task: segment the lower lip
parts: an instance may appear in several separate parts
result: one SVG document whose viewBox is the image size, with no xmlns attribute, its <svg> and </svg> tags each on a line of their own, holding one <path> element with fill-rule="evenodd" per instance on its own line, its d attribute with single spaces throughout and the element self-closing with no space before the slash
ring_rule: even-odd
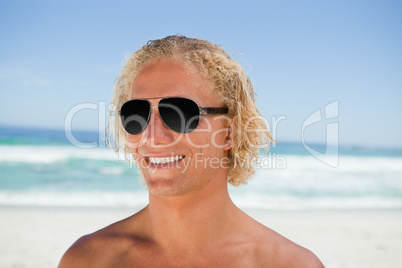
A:
<svg viewBox="0 0 402 268">
<path fill-rule="evenodd" d="M 184 158 L 178 160 L 177 161 L 164 163 L 151 163 L 148 158 L 146 161 L 148 167 L 154 169 L 165 169 L 178 167 L 178 165 Z"/>
</svg>

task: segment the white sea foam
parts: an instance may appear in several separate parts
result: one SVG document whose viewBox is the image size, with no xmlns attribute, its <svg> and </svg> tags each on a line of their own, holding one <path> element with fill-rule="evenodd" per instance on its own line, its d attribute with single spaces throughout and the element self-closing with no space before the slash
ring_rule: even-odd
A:
<svg viewBox="0 0 402 268">
<path fill-rule="evenodd" d="M 275 157 L 270 157 L 271 164 L 266 168 L 262 167 L 256 169 L 258 174 L 262 169 L 271 173 L 277 171 L 281 172 L 282 176 L 287 176 L 297 170 L 311 171 L 312 175 L 318 171 L 336 172 L 340 173 L 344 172 L 381 171 L 385 170 L 390 171 L 402 172 L 402 157 L 372 157 L 350 156 L 339 156 L 339 166 L 335 168 L 331 167 L 309 155 L 305 156 L 285 155 L 275 155 Z M 90 159 L 99 160 L 122 160 L 125 158 L 121 155 L 118 155 L 108 148 L 98 148 L 84 149 L 71 146 L 48 146 L 26 145 L 0 145 L 0 162 L 17 162 L 40 163 L 49 163 L 70 158 Z M 285 161 L 286 168 L 275 166 L 275 158 Z"/>
<path fill-rule="evenodd" d="M 286 169 L 310 169 L 313 171 L 322 170 L 329 171 L 342 172 L 349 171 L 347 172 L 356 171 L 370 171 L 389 170 L 402 171 L 402 157 L 375 157 L 353 156 L 347 156 L 343 155 L 330 157 L 339 157 L 339 165 L 335 168 L 328 165 L 322 162 L 310 155 L 303 156 L 287 155 L 280 155 L 279 157 L 283 157 L 286 162 Z"/>
<path fill-rule="evenodd" d="M 370 182 L 384 182 L 384 180 L 391 181 L 402 188 L 402 158 L 390 157 L 368 157 L 346 156 L 340 156 L 340 162 L 339 166 L 335 168 L 328 166 L 312 157 L 308 156 L 285 156 L 287 164 L 286 169 L 257 169 L 255 177 L 251 180 L 251 184 L 261 187 L 267 186 L 267 181 L 269 181 L 269 186 L 278 185 L 289 182 L 288 187 L 292 188 L 299 187 L 307 187 L 311 189 L 319 188 L 320 189 L 329 187 L 333 189 L 340 187 L 365 187 L 370 185 Z"/>
<path fill-rule="evenodd" d="M 285 169 L 258 169 L 255 176 L 249 182 L 247 186 L 240 188 L 231 188 L 232 197 L 242 206 L 249 208 L 292 209 L 354 209 L 363 208 L 380 209 L 384 208 L 395 209 L 402 209 L 402 158 L 390 157 L 374 157 L 340 156 L 340 164 L 337 168 L 330 167 L 310 156 L 297 156 L 285 155 L 287 164 Z"/>
<path fill-rule="evenodd" d="M 0 191 L 0 205 L 27 206 L 38 206 L 61 207 L 142 207 L 146 205 L 148 195 L 146 191 L 136 192 L 89 192 L 56 192 L 34 191 L 15 192 L 11 191 Z"/>
<path fill-rule="evenodd" d="M 105 148 L 82 149 L 71 146 L 43 146 L 29 145 L 25 146 L 19 145 L 14 146 L 6 145 L 0 145 L 0 162 L 15 162 L 38 163 L 50 163 L 71 158 L 89 159 L 102 160 L 118 160 L 118 155 L 113 152 L 112 150 Z"/>
</svg>

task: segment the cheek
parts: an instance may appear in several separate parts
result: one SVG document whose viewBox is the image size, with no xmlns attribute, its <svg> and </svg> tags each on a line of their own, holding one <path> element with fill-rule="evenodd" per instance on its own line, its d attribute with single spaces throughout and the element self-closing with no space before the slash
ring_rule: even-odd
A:
<svg viewBox="0 0 402 268">
<path fill-rule="evenodd" d="M 190 133 L 186 138 L 186 143 L 195 150 L 201 150 L 205 153 L 207 152 L 212 154 L 216 154 L 223 150 L 226 141 L 227 131 L 226 129 L 218 129 L 213 131 L 197 132 Z"/>
<path fill-rule="evenodd" d="M 210 146 L 210 142 L 209 133 L 205 133 L 194 131 L 193 132 L 186 135 L 183 140 L 184 140 L 186 144 L 194 150 L 201 150 Z"/>
<path fill-rule="evenodd" d="M 131 152 L 137 152 L 137 150 L 140 144 L 141 136 L 139 135 L 133 135 L 127 134 L 128 147 L 129 147 Z"/>
<path fill-rule="evenodd" d="M 136 136 L 140 136 L 138 135 L 133 135 L 127 134 L 127 138 L 126 136 L 127 142 L 128 144 L 127 145 L 129 148 L 132 156 L 134 160 L 138 167 L 140 167 L 139 163 L 137 162 L 139 161 L 138 148 L 140 146 L 138 146 L 140 138 Z"/>
<path fill-rule="evenodd" d="M 203 117 L 198 126 L 195 130 L 187 135 L 186 139 L 189 144 L 193 147 L 199 148 L 201 149 L 206 148 L 210 148 L 210 147 L 220 143 L 224 136 L 218 125 L 215 121 L 208 118 Z"/>
</svg>

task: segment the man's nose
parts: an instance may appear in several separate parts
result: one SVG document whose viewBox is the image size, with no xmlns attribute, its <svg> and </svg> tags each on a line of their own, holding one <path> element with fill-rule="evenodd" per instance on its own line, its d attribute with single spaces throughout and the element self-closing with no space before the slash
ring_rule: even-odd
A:
<svg viewBox="0 0 402 268">
<path fill-rule="evenodd" d="M 174 142 L 174 137 L 171 129 L 167 127 L 160 116 L 157 105 L 151 107 L 152 111 L 149 120 L 148 125 L 144 132 L 143 136 L 144 142 L 150 146 L 165 145 Z"/>
</svg>

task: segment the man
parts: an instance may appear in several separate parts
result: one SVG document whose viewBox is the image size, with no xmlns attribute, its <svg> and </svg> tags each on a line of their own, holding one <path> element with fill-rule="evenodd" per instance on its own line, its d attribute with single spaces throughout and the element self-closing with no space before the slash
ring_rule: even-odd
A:
<svg viewBox="0 0 402 268">
<path fill-rule="evenodd" d="M 207 41 L 179 36 L 170 36 L 163 39 L 151 41 L 132 55 L 122 70 L 117 80 L 113 102 L 116 107 L 114 130 L 114 139 L 120 148 L 133 157 L 144 178 L 149 194 L 149 205 L 139 212 L 128 218 L 79 239 L 63 256 L 59 267 L 323 267 L 318 258 L 312 253 L 257 222 L 234 205 L 228 194 L 228 182 L 236 186 L 245 183 L 253 171 L 250 161 L 258 161 L 258 151 L 271 140 L 267 129 L 255 105 L 253 87 L 240 65 L 235 61 L 220 47 Z"/>
</svg>

